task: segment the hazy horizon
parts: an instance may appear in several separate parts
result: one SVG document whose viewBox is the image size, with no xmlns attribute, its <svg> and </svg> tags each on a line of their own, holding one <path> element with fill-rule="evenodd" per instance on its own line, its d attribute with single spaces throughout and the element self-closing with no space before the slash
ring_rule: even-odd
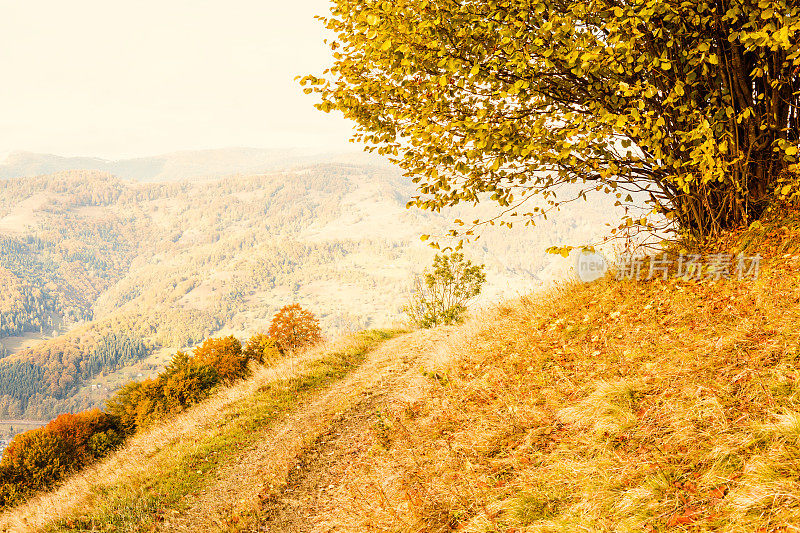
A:
<svg viewBox="0 0 800 533">
<path fill-rule="evenodd" d="M 111 174 L 119 178 L 137 181 L 168 181 L 226 177 L 239 174 L 255 174 L 286 170 L 303 166 L 335 163 L 358 164 L 388 168 L 393 167 L 386 158 L 356 149 L 352 144 L 350 150 L 322 150 L 306 148 L 271 148 L 239 147 L 217 148 L 160 153 L 132 158 L 107 159 L 90 154 L 77 156 L 21 151 L 14 151 L 0 155 L 0 180 L 45 175 L 74 170 L 98 171 Z"/>
<path fill-rule="evenodd" d="M 312 156 L 320 155 L 337 154 L 347 155 L 352 154 L 366 154 L 360 145 L 350 143 L 345 145 L 328 147 L 302 146 L 250 146 L 244 145 L 212 146 L 141 153 L 133 156 L 110 157 L 91 153 L 61 153 L 22 149 L 13 149 L 5 151 L 0 151 L 0 163 L 4 162 L 8 157 L 14 154 L 26 154 L 46 156 L 51 156 L 68 159 L 86 159 L 93 158 L 111 162 L 116 162 L 128 160 L 152 158 L 181 153 L 238 151 L 281 152 L 297 152 Z"/>
</svg>

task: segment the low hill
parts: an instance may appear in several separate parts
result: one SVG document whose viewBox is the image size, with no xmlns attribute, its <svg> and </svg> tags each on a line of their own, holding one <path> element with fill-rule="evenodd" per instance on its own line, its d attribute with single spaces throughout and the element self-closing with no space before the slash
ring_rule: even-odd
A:
<svg viewBox="0 0 800 533">
<path fill-rule="evenodd" d="M 731 241 L 730 251 L 765 255 L 758 279 L 686 279 L 618 280 L 608 277 L 589 284 L 566 284 L 547 293 L 508 301 L 460 326 L 390 336 L 382 334 L 355 337 L 265 370 L 176 418 L 136 437 L 122 450 L 57 489 L 1 516 L 5 530 L 98 531 L 509 531 L 792 531 L 800 521 L 800 426 L 799 397 L 800 248 L 796 241 L 800 218 L 796 215 L 752 228 Z M 346 359 L 334 373 L 325 366 Z"/>
<path fill-rule="evenodd" d="M 175 152 L 153 156 L 127 159 L 111 160 L 94 157 L 67 157 L 55 155 L 20 151 L 10 152 L 0 163 L 0 179 L 7 179 L 43 175 L 75 170 L 107 172 L 123 179 L 142 181 L 177 181 L 191 179 L 216 178 L 240 174 L 251 174 L 290 168 L 300 165 L 327 163 L 373 164 L 386 164 L 383 160 L 361 153 L 321 153 L 311 150 L 287 149 L 226 148 Z"/>
</svg>

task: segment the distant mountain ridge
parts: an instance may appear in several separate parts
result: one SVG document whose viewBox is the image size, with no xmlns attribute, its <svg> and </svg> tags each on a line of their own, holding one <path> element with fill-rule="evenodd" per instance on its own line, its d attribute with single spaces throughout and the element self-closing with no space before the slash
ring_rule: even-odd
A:
<svg viewBox="0 0 800 533">
<path fill-rule="evenodd" d="M 91 157 L 71 157 L 22 151 L 11 151 L 0 164 L 0 179 L 8 179 L 43 175 L 72 170 L 92 170 L 110 173 L 124 179 L 139 181 L 176 181 L 190 179 L 217 178 L 237 174 L 250 174 L 273 171 L 312 163 L 316 164 L 324 162 L 370 164 L 382 166 L 386 164 L 382 159 L 361 152 L 322 152 L 304 149 L 237 148 L 229 148 L 173 152 L 154 156 L 114 160 Z"/>
</svg>

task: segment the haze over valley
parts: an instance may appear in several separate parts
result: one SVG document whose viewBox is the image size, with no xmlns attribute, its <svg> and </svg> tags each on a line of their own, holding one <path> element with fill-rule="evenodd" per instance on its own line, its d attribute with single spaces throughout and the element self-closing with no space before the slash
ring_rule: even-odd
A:
<svg viewBox="0 0 800 533">
<path fill-rule="evenodd" d="M 415 187 L 395 169 L 370 156 L 239 149 L 177 154 L 117 163 L 96 159 L 12 154 L 0 168 L 6 177 L 36 169 L 55 173 L 0 180 L 0 351 L 0 419 L 46 419 L 59 413 L 95 407 L 126 382 L 156 374 L 178 349 L 189 347 L 209 337 L 230 334 L 245 338 L 266 328 L 275 312 L 284 304 L 298 302 L 316 314 L 328 338 L 347 331 L 394 324 L 400 321 L 413 274 L 429 263 L 434 251 L 419 240 L 420 233 L 444 234 L 454 217 L 475 214 L 466 208 L 439 215 L 405 207 Z M 534 228 L 488 228 L 467 251 L 472 260 L 487 264 L 488 281 L 482 303 L 537 290 L 562 275 L 568 266 L 563 259 L 545 253 L 546 247 L 567 242 L 590 242 L 609 230 L 603 223 L 615 220 L 609 201 L 582 202 L 579 217 L 574 209 L 557 212 Z"/>
</svg>

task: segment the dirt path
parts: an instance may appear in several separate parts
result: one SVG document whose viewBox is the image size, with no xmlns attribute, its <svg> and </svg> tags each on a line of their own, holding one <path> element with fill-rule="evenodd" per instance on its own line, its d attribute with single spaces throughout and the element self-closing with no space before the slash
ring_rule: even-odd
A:
<svg viewBox="0 0 800 533">
<path fill-rule="evenodd" d="M 320 509 L 329 492 L 340 486 L 339 481 L 345 473 L 351 457 L 358 457 L 369 444 L 366 438 L 378 420 L 376 406 L 381 403 L 382 395 L 367 394 L 358 403 L 334 420 L 330 428 L 323 434 L 299 457 L 295 468 L 289 475 L 286 486 L 277 494 L 262 502 L 263 512 L 259 530 L 265 531 L 300 532 L 309 532 L 320 526 Z"/>
<path fill-rule="evenodd" d="M 336 486 L 336 480 L 347 467 L 349 457 L 367 446 L 365 437 L 377 419 L 381 402 L 388 393 L 409 388 L 413 379 L 421 377 L 419 365 L 451 332 L 446 329 L 411 333 L 388 341 L 368 355 L 366 361 L 346 378 L 314 396 L 307 404 L 290 414 L 286 419 L 264 430 L 262 436 L 234 462 L 220 469 L 215 479 L 204 489 L 200 491 L 185 512 L 167 519 L 159 529 L 165 531 L 311 531 L 317 526 L 315 507 L 326 491 Z"/>
</svg>

